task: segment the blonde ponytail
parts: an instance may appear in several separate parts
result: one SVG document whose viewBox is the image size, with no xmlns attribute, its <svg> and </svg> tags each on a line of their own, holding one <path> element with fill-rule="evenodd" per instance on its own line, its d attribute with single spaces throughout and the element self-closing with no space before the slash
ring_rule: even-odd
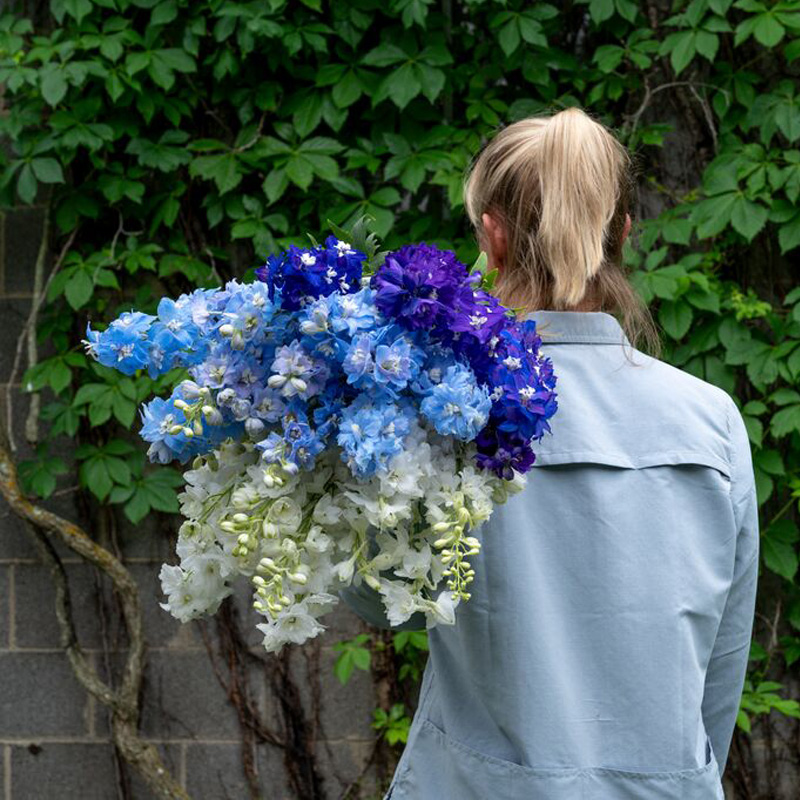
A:
<svg viewBox="0 0 800 800">
<path fill-rule="evenodd" d="M 660 336 L 648 310 L 629 282 L 622 263 L 623 231 L 632 196 L 631 159 L 622 144 L 601 124 L 576 107 L 552 115 L 527 118 L 504 128 L 488 143 L 471 165 L 465 181 L 464 196 L 467 213 L 478 234 L 483 230 L 482 216 L 486 211 L 502 223 L 506 236 L 506 263 L 496 288 L 505 303 L 531 311 L 541 307 L 567 311 L 587 299 L 601 310 L 618 314 L 629 340 L 636 346 L 643 342 L 651 352 L 660 352 Z"/>
</svg>

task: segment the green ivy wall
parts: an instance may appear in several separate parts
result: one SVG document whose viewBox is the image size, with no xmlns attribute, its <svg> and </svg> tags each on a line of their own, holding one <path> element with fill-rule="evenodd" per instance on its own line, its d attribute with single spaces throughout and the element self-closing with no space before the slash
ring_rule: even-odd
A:
<svg viewBox="0 0 800 800">
<path fill-rule="evenodd" d="M 762 566 L 755 643 L 726 783 L 735 798 L 791 797 L 800 781 L 799 714 L 800 612 L 798 502 L 800 495 L 800 8 L 799 0 L 582 1 L 557 4 L 505 0 L 276 0 L 55 0 L 33 4 L 3 3 L 0 19 L 0 83 L 4 85 L 0 198 L 11 219 L 29 206 L 41 209 L 46 258 L 32 255 L 27 265 L 32 296 L 44 298 L 36 321 L 39 345 L 22 347 L 18 403 L 33 404 L 41 432 L 19 469 L 27 490 L 50 503 L 65 487 L 76 486 L 85 519 L 101 513 L 133 524 L 175 511 L 179 473 L 146 465 L 134 437 L 137 403 L 155 389 L 148 377 L 126 378 L 87 361 L 79 344 L 88 318 L 99 323 L 126 308 L 152 309 L 158 297 L 251 274 L 268 253 L 313 232 L 369 214 L 387 246 L 422 239 L 454 247 L 466 261 L 477 255 L 460 198 L 463 172 L 473 153 L 497 126 L 532 114 L 578 104 L 611 126 L 636 155 L 639 186 L 635 232 L 627 252 L 633 279 L 664 329 L 665 359 L 730 391 L 741 404 L 753 445 L 762 523 Z M 378 774 L 391 775 L 411 709 L 422 644 L 403 655 L 409 643 L 371 634 L 339 646 L 338 677 L 377 673 Z M 307 783 L 297 796 L 315 796 Z"/>
</svg>

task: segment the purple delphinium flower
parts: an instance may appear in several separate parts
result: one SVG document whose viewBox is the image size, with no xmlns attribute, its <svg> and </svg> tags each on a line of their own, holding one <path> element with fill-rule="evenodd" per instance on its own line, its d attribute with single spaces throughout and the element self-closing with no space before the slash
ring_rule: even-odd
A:
<svg viewBox="0 0 800 800">
<path fill-rule="evenodd" d="M 499 477 L 508 480 L 513 480 L 515 470 L 521 473 L 529 471 L 535 460 L 535 453 L 531 450 L 528 440 L 516 433 L 509 433 L 502 431 L 490 424 L 479 433 L 475 440 L 478 450 L 476 459 L 479 467 L 490 470 Z"/>
<path fill-rule="evenodd" d="M 456 257 L 452 251 L 443 251 L 434 246 L 423 243 L 416 245 L 409 245 L 387 255 L 385 261 L 373 277 L 371 285 L 376 291 L 375 303 L 381 311 L 408 329 L 429 329 L 447 327 L 449 313 L 457 294 L 469 277 L 467 269 Z"/>
</svg>

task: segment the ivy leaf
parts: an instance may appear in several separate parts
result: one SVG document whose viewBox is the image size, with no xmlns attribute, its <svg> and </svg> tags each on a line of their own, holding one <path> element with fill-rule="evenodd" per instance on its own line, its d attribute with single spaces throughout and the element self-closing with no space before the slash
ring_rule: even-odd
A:
<svg viewBox="0 0 800 800">
<path fill-rule="evenodd" d="M 766 223 L 769 213 L 767 208 L 740 195 L 735 201 L 731 210 L 731 223 L 734 229 L 750 241 L 760 232 Z"/>
<path fill-rule="evenodd" d="M 41 89 L 42 95 L 45 100 L 51 107 L 55 107 L 64 98 L 68 87 L 66 79 L 61 69 L 57 65 L 56 68 L 47 72 L 42 79 L 41 84 Z"/>
<path fill-rule="evenodd" d="M 31 166 L 35 175 L 39 182 L 49 184 L 64 183 L 64 177 L 61 165 L 56 159 L 47 157 L 35 158 L 31 161 Z"/>
<path fill-rule="evenodd" d="M 84 270 L 76 270 L 65 284 L 64 291 L 65 296 L 70 306 L 75 310 L 82 308 L 90 299 L 94 291 L 94 284 L 88 272 Z"/>
<path fill-rule="evenodd" d="M 782 40 L 785 33 L 785 28 L 771 13 L 759 14 L 755 19 L 753 27 L 753 34 L 758 42 L 768 48 L 774 47 Z"/>
<path fill-rule="evenodd" d="M 92 11 L 92 3 L 88 0 L 63 0 L 63 7 L 67 13 L 75 19 L 79 23 Z"/>
<path fill-rule="evenodd" d="M 794 544 L 798 539 L 799 534 L 796 526 L 791 520 L 783 519 L 770 526 L 765 532 L 762 538 L 761 544 L 764 562 L 770 570 L 790 581 L 794 580 L 798 567 L 798 557 Z"/>
<path fill-rule="evenodd" d="M 413 98 L 420 94 L 422 90 L 422 85 L 414 65 L 407 63 L 397 69 L 390 72 L 384 79 L 378 88 L 373 98 L 373 106 L 382 100 L 388 98 L 402 111 Z"/>
<path fill-rule="evenodd" d="M 347 108 L 359 99 L 364 90 L 361 82 L 353 70 L 347 70 L 332 88 L 332 98 L 335 105 L 340 108 Z"/>
<path fill-rule="evenodd" d="M 666 331 L 673 339 L 678 340 L 682 339 L 688 331 L 692 321 L 693 315 L 692 308 L 686 303 L 682 301 L 666 301 L 661 303 L 658 315 L 659 321 Z"/>
<path fill-rule="evenodd" d="M 190 165 L 190 173 L 214 181 L 220 193 L 225 194 L 238 186 L 242 179 L 237 157 L 233 152 L 217 155 L 201 156 L 194 159 Z"/>
<path fill-rule="evenodd" d="M 17 185 L 17 189 L 20 199 L 25 203 L 32 203 L 35 198 L 37 190 L 37 182 L 31 164 L 25 163 L 19 171 Z"/>
<path fill-rule="evenodd" d="M 793 432 L 800 432 L 800 404 L 795 404 L 782 409 L 775 414 L 772 418 L 770 427 L 771 433 L 775 438 L 781 438 L 788 435 Z"/>
<path fill-rule="evenodd" d="M 787 223 L 781 226 L 778 232 L 779 245 L 780 245 L 782 255 L 800 246 L 800 213 L 798 213 Z"/>
<path fill-rule="evenodd" d="M 614 12 L 614 0 L 590 0 L 589 7 L 589 13 L 594 23 L 598 24 L 608 19 L 610 19 Z"/>
<path fill-rule="evenodd" d="M 19 462 L 18 470 L 19 476 L 23 488 L 26 493 L 33 493 L 42 498 L 48 498 L 56 488 L 58 475 L 64 474 L 68 471 L 66 465 L 62 459 L 48 456 L 46 451 L 41 445 L 37 452 L 37 457 L 33 460 Z"/>
</svg>

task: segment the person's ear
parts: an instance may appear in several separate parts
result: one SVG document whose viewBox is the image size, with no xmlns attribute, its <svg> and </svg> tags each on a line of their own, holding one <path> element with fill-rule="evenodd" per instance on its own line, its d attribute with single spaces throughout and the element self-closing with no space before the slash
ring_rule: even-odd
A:
<svg viewBox="0 0 800 800">
<path fill-rule="evenodd" d="M 497 219 L 488 213 L 483 213 L 481 219 L 486 238 L 487 254 L 490 268 L 497 268 L 500 272 L 504 268 L 507 251 L 507 240 L 505 228 Z"/>
<path fill-rule="evenodd" d="M 622 243 L 625 242 L 630 232 L 632 226 L 632 222 L 630 214 L 626 213 L 626 216 L 622 236 Z"/>
</svg>

